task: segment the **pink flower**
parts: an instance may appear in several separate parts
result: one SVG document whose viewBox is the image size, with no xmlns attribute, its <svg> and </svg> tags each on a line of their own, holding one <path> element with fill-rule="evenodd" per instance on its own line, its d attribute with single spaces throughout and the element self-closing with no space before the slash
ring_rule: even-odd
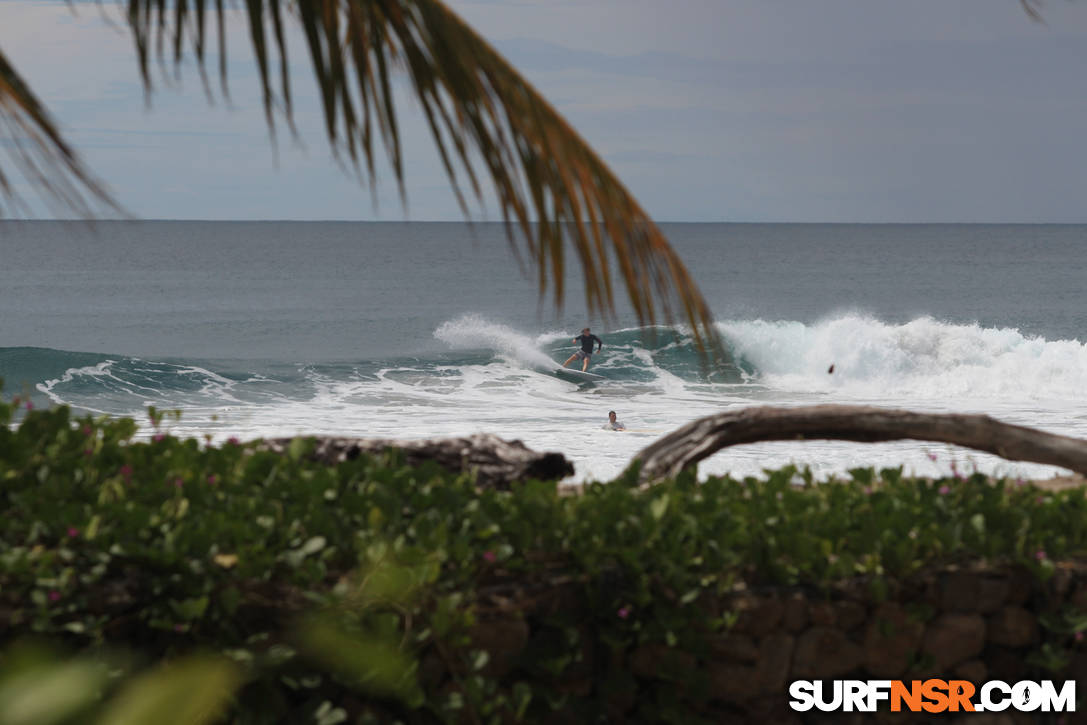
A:
<svg viewBox="0 0 1087 725">
<path fill-rule="evenodd" d="M 88 457 L 92 456 L 94 452 L 92 448 L 87 448 L 85 449 L 84 450 L 84 455 Z"/>
<path fill-rule="evenodd" d="M 183 479 L 180 477 L 176 477 L 172 482 L 175 487 L 180 488 L 183 486 Z"/>
<path fill-rule="evenodd" d="M 207 479 L 207 480 L 210 485 L 214 485 L 218 482 L 218 478 L 216 474 L 210 474 Z"/>
<path fill-rule="evenodd" d="M 93 427 L 88 424 L 84 424 L 81 430 L 84 435 L 89 436 L 94 432 Z"/>
<path fill-rule="evenodd" d="M 120 473 L 124 478 L 126 483 L 130 482 L 133 472 L 132 467 L 128 464 L 124 464 L 120 469 Z"/>
<path fill-rule="evenodd" d="M 52 590 L 48 594 L 48 599 L 53 602 L 58 601 L 61 597 L 60 591 Z"/>
<path fill-rule="evenodd" d="M 496 554 L 492 551 L 487 551 L 483 553 L 483 559 L 489 563 L 492 563 L 496 561 Z"/>
<path fill-rule="evenodd" d="M 78 537 L 79 533 L 79 529 L 74 527 L 69 527 L 67 530 L 67 534 L 69 538 L 74 538 Z"/>
<path fill-rule="evenodd" d="M 1083 640 L 1084 636 L 1084 635 L 1083 631 L 1077 631 L 1074 636 L 1075 641 L 1079 642 Z"/>
<path fill-rule="evenodd" d="M 186 629 L 185 625 L 178 623 L 180 624 L 175 624 L 173 628 L 175 632 L 176 632 L 180 633 L 185 631 Z"/>
<path fill-rule="evenodd" d="M 1025 486 L 1026 484 L 1025 480 L 1021 477 L 1016 479 L 1016 485 L 1019 487 Z"/>
<path fill-rule="evenodd" d="M 34 407 L 33 403 L 29 400 L 27 400 L 26 403 L 26 409 L 29 411 L 34 409 Z"/>
<path fill-rule="evenodd" d="M 229 439 L 228 437 L 227 443 L 231 445 L 240 445 L 240 441 L 237 437 L 233 436 L 232 435 Z"/>
<path fill-rule="evenodd" d="M 160 442 L 165 439 L 166 435 L 162 433 L 155 433 L 152 438 L 153 442 Z"/>
<path fill-rule="evenodd" d="M 871 496 L 873 492 L 873 488 L 870 486 L 865 486 L 863 490 L 864 494 Z"/>
<path fill-rule="evenodd" d="M 926 454 L 930 461 L 934 462 L 938 459 L 937 458 L 936 454 L 930 452 Z"/>
<path fill-rule="evenodd" d="M 625 606 L 620 608 L 617 612 L 617 616 L 622 619 L 628 618 L 631 613 L 631 609 Z"/>
<path fill-rule="evenodd" d="M 1039 561 L 1045 560 L 1047 556 L 1044 550 L 1039 549 L 1035 554 L 1035 558 Z"/>
<path fill-rule="evenodd" d="M 950 490 L 950 486 L 944 485 L 940 487 L 938 491 L 940 495 L 945 495 L 949 494 Z"/>
</svg>

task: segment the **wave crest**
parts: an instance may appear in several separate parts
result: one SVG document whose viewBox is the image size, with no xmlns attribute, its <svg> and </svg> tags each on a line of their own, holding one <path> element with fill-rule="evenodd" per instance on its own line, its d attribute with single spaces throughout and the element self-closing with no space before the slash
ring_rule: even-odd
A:
<svg viewBox="0 0 1087 725">
<path fill-rule="evenodd" d="M 869 397 L 1058 399 L 1082 396 L 1087 389 L 1087 345 L 1076 340 L 1053 340 L 1025 336 L 1015 328 L 985 328 L 975 324 L 952 324 L 924 316 L 903 324 L 886 323 L 863 315 L 848 314 L 809 325 L 793 321 L 720 321 L 719 328 L 736 355 L 756 369 L 763 382 L 775 388 L 819 392 L 836 390 Z M 832 364 L 835 373 L 827 374 Z"/>
</svg>

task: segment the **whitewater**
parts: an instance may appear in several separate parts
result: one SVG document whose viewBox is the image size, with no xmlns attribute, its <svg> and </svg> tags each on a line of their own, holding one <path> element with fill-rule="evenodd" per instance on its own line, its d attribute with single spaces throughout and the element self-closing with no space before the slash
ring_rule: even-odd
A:
<svg viewBox="0 0 1087 725">
<path fill-rule="evenodd" d="M 985 413 L 1005 421 L 1087 439 L 1087 301 L 1081 276 L 1087 261 L 1087 225 L 666 224 L 661 227 L 692 274 L 714 315 L 726 355 L 709 366 L 683 327 L 644 326 L 621 294 L 609 320 L 588 313 L 576 259 L 565 268 L 566 303 L 558 308 L 510 253 L 503 225 L 447 223 L 104 221 L 87 226 L 0 220 L 0 372 L 6 396 L 29 394 L 36 406 L 63 404 L 97 415 L 128 415 L 145 423 L 147 406 L 183 412 L 171 431 L 203 440 L 318 434 L 406 439 L 488 432 L 568 455 L 577 470 L 572 482 L 615 477 L 642 447 L 697 417 L 754 405 L 863 404 L 923 411 Z M 826 477 L 860 466 L 899 466 L 923 475 L 973 469 L 1015 477 L 1048 477 L 1057 469 L 1007 462 L 985 455 L 931 443 L 779 442 L 730 448 L 701 463 L 700 472 L 748 475 L 792 463 Z M 575 349 L 570 339 L 588 324 L 605 343 L 590 368 L 607 379 L 595 385 L 580 385 L 554 376 L 554 368 Z M 601 429 L 611 409 L 629 429 L 621 434 Z"/>
<path fill-rule="evenodd" d="M 301 434 L 354 435 L 405 439 L 489 432 L 521 440 L 534 449 L 562 451 L 575 463 L 576 476 L 568 482 L 613 479 L 646 444 L 697 417 L 751 405 L 862 404 L 936 412 L 975 412 L 1061 434 L 1087 438 L 1087 414 L 1080 403 L 1087 388 L 1087 345 L 1076 340 L 1048 340 L 1013 329 L 943 322 L 927 316 L 897 324 L 859 313 L 847 313 L 816 321 L 726 320 L 716 323 L 730 359 L 709 365 L 686 332 L 668 327 L 597 330 L 606 344 L 591 368 L 608 379 L 596 385 L 576 384 L 553 376 L 553 370 L 573 349 L 569 331 L 525 332 L 476 313 L 452 317 L 432 330 L 440 352 L 398 359 L 296 364 L 90 356 L 35 386 L 49 401 L 100 414 L 131 415 L 145 421 L 144 408 L 181 409 L 181 421 L 168 423 L 173 434 L 222 440 L 233 435 L 243 439 Z M 728 448 L 701 464 L 701 474 L 754 475 L 789 463 L 810 468 L 822 479 L 860 466 L 895 467 L 926 476 L 973 469 L 1001 476 L 1039 478 L 1061 473 L 1060 469 L 1006 461 L 986 454 L 928 442 L 873 444 L 813 441 L 758 444 Z M 601 428 L 612 409 L 630 430 L 616 433 Z M 22 348 L 22 357 L 63 358 L 73 353 Z"/>
</svg>

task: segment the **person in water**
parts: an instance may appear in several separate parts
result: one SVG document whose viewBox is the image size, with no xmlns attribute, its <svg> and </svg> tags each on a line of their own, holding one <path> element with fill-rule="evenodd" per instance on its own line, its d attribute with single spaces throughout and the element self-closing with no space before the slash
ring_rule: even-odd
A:
<svg viewBox="0 0 1087 725">
<path fill-rule="evenodd" d="M 564 368 L 576 359 L 582 360 L 582 371 L 586 371 L 589 365 L 591 356 L 593 353 L 593 342 L 597 342 L 597 352 L 602 348 L 602 341 L 590 332 L 590 328 L 587 327 L 582 330 L 582 334 L 572 340 L 576 344 L 580 344 L 580 348 L 562 364 Z"/>
<path fill-rule="evenodd" d="M 626 430 L 625 425 L 618 421 L 615 411 L 608 411 L 609 421 L 603 427 L 603 429 L 621 431 Z"/>
</svg>

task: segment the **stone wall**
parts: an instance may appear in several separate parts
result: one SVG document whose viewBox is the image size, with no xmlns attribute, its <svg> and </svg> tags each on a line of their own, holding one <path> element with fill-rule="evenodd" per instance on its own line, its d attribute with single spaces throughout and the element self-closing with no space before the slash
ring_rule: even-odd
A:
<svg viewBox="0 0 1087 725">
<path fill-rule="evenodd" d="M 661 643 L 643 645 L 621 655 L 609 651 L 607 663 L 592 662 L 603 655 L 587 644 L 581 664 L 565 677 L 564 692 L 606 702 L 607 722 L 644 722 L 640 693 L 664 682 L 674 683 L 682 698 L 684 672 L 707 683 L 708 697 L 691 698 L 691 715 L 713 722 L 746 723 L 867 722 L 964 722 L 978 725 L 1046 722 L 1087 723 L 1087 712 L 1054 715 L 994 713 L 960 715 L 856 714 L 794 713 L 788 706 L 787 685 L 794 680 L 873 679 L 961 679 L 980 684 L 988 680 L 1076 680 L 1082 710 L 1087 710 L 1087 643 L 1071 632 L 1050 629 L 1051 618 L 1075 612 L 1087 615 L 1087 564 L 1061 563 L 1046 582 L 1024 567 L 961 566 L 924 572 L 902 582 L 851 581 L 824 593 L 791 589 L 739 590 L 723 601 L 691 603 L 706 609 L 707 617 L 733 612 L 736 621 L 726 632 L 711 636 L 704 654 L 695 655 Z M 491 661 L 503 665 L 490 673 L 503 680 L 517 668 L 518 658 L 529 654 L 534 636 L 531 611 L 519 625 L 501 625 L 499 620 L 481 622 L 476 642 L 491 652 Z M 631 675 L 632 692 L 605 691 L 597 679 L 607 668 L 621 668 Z M 1066 667 L 1056 672 L 1039 668 L 1036 656 L 1045 642 L 1065 653 Z M 571 710 L 556 715 L 555 722 L 571 723 Z M 579 606 L 568 598 L 565 606 Z"/>
<path fill-rule="evenodd" d="M 1087 709 L 1087 649 L 1073 634 L 1045 630 L 1038 618 L 1078 612 L 1087 614 L 1087 566 L 1064 563 L 1046 583 L 1024 568 L 953 568 L 927 572 L 878 594 L 861 579 L 835 589 L 829 595 L 782 590 L 738 593 L 727 606 L 740 614 L 732 630 L 713 639 L 713 658 L 705 663 L 716 698 L 732 705 L 753 721 L 801 722 L 818 720 L 818 716 L 802 718 L 787 707 L 787 686 L 792 680 L 875 679 L 964 679 L 978 684 L 994 678 L 1011 682 L 1023 679 L 1076 680 Z M 1039 652 L 1044 640 L 1067 651 L 1068 664 L 1063 671 L 1050 672 L 1031 664 L 1031 655 Z M 1039 716 L 969 715 L 967 722 L 1037 722 Z M 1087 722 L 1083 712 L 1063 719 L 1063 722 Z"/>
</svg>

